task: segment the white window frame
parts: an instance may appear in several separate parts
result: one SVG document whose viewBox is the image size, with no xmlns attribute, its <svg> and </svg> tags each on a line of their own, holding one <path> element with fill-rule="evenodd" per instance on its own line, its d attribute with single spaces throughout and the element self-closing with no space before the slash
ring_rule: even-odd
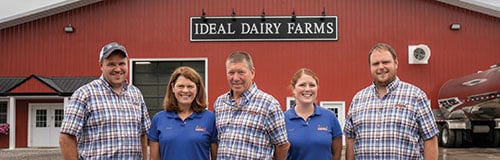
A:
<svg viewBox="0 0 500 160">
<path fill-rule="evenodd" d="M 292 102 L 292 101 L 295 102 L 295 98 L 293 97 L 286 97 L 286 110 L 289 110 L 291 108 Z"/>
<path fill-rule="evenodd" d="M 345 122 L 346 109 L 345 105 L 345 101 L 322 101 L 320 102 L 320 106 L 321 106 L 328 109 L 330 108 L 334 108 L 338 109 L 338 113 L 337 118 L 338 119 L 342 130 L 343 130 Z M 343 135 L 343 145 L 345 145 L 345 138 Z"/>
</svg>

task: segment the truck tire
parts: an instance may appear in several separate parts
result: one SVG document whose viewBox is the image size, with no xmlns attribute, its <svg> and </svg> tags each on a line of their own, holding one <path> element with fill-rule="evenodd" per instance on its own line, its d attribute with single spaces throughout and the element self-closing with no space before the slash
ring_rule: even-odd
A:
<svg viewBox="0 0 500 160">
<path fill-rule="evenodd" d="M 491 141 L 489 142 L 489 146 L 494 147 L 496 147 L 500 145 L 500 130 L 493 130 L 491 135 L 490 133 L 490 137 L 489 137 Z"/>
<path fill-rule="evenodd" d="M 438 140 L 442 143 L 442 146 L 450 148 L 451 147 L 460 147 L 462 146 L 463 136 L 463 131 L 461 130 L 457 130 L 449 129 L 448 124 L 443 124 L 445 125 L 441 128 L 440 135 L 440 136 Z"/>
<path fill-rule="evenodd" d="M 444 125 L 441 129 L 439 136 L 440 141 L 444 147 L 453 147 L 455 146 L 455 142 L 456 136 L 455 138 L 455 133 L 454 131 L 449 129 L 448 124 L 444 124 Z"/>
<path fill-rule="evenodd" d="M 451 130 L 455 132 L 455 143 L 454 147 L 460 147 L 462 146 L 463 136 L 463 130 Z"/>
</svg>

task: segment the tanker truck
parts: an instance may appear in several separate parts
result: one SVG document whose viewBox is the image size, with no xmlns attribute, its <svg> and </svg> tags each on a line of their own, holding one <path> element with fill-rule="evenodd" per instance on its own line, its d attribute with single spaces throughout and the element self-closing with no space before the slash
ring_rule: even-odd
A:
<svg viewBox="0 0 500 160">
<path fill-rule="evenodd" d="M 476 145 L 496 147 L 500 145 L 500 63 L 493 65 L 487 70 L 468 75 L 450 80 L 444 83 L 441 87 L 438 94 L 438 103 L 439 109 L 434 109 L 433 112 L 440 131 L 438 139 L 440 146 L 449 147 L 476 146 Z"/>
</svg>

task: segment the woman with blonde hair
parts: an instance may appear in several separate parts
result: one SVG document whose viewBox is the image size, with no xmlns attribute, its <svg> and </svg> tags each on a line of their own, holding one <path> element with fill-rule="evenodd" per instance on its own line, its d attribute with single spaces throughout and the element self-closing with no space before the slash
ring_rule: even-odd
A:
<svg viewBox="0 0 500 160">
<path fill-rule="evenodd" d="M 290 147 L 287 158 L 288 160 L 305 159 L 327 159 L 340 160 L 342 148 L 342 132 L 339 121 L 334 113 L 316 104 L 317 93 L 319 86 L 319 80 L 315 73 L 306 68 L 300 68 L 294 75 L 291 81 L 291 86 L 293 94 L 295 98 L 295 105 L 285 112 L 285 117 L 288 139 L 290 143 Z"/>
</svg>

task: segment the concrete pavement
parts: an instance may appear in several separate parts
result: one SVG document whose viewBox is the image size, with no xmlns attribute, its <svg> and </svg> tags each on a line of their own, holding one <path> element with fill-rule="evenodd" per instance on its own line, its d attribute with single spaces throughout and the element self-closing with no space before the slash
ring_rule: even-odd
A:
<svg viewBox="0 0 500 160">
<path fill-rule="evenodd" d="M 439 148 L 439 160 L 472 160 L 470 159 L 479 160 L 500 160 L 500 148 Z M 63 159 L 60 152 L 60 148 L 57 147 L 53 148 L 18 148 L 11 150 L 4 148 L 0 149 L 0 160 L 61 160 Z"/>
</svg>

